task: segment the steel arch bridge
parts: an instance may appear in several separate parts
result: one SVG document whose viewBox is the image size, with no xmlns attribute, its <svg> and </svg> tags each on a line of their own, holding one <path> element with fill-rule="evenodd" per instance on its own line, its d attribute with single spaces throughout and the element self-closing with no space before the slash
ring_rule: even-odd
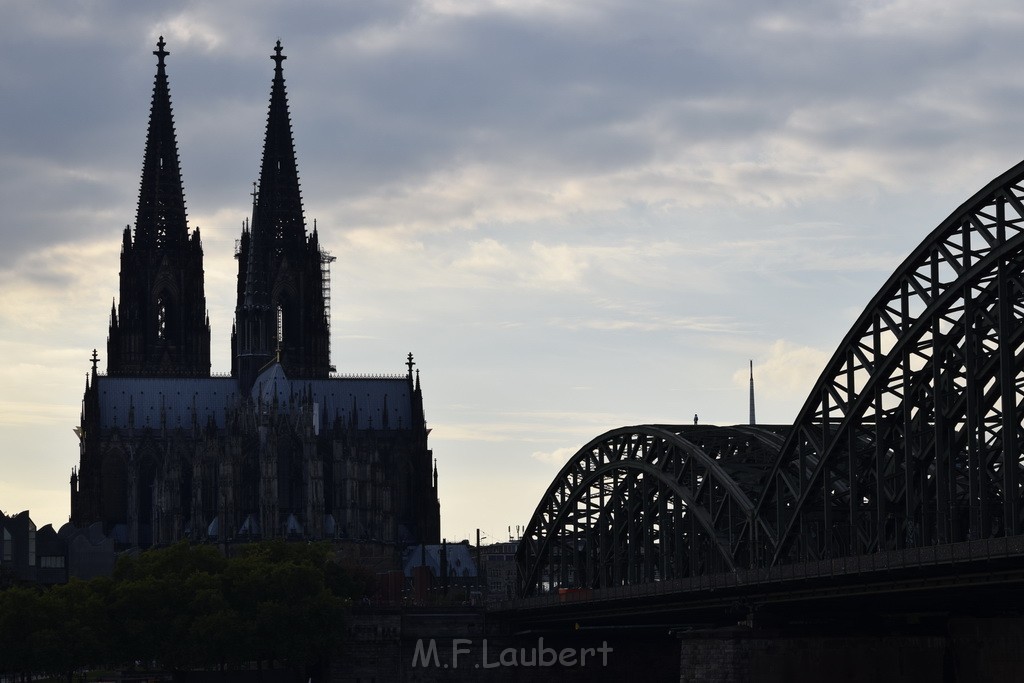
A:
<svg viewBox="0 0 1024 683">
<path fill-rule="evenodd" d="M 793 425 L 783 428 L 644 425 L 611 430 L 582 447 L 556 476 L 526 527 L 517 556 L 523 596 L 558 588 L 601 588 L 1016 535 L 1024 528 L 1022 453 L 1024 406 L 1024 161 L 989 183 L 933 230 L 888 279 L 852 327 L 821 374 Z"/>
</svg>

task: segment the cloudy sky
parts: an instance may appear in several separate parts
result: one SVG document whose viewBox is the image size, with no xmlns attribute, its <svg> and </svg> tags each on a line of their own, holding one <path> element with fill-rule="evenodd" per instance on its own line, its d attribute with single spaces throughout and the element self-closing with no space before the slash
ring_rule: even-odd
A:
<svg viewBox="0 0 1024 683">
<path fill-rule="evenodd" d="M 615 426 L 653 422 L 744 423 L 747 419 L 747 362 L 753 359 L 760 422 L 790 423 L 845 331 L 898 263 L 958 204 L 1024 156 L 1024 73 L 1020 69 L 1024 8 L 1017 2 L 950 0 L 777 1 L 751 0 L 400 0 L 306 3 L 224 1 L 216 3 L 42 2 L 13 0 L 0 7 L 0 489 L 0 509 L 9 514 L 28 508 L 39 525 L 67 521 L 68 478 L 78 459 L 75 426 L 92 348 L 103 350 L 117 279 L 121 230 L 134 219 L 158 35 L 164 36 L 190 225 L 203 231 L 215 371 L 228 371 L 235 268 L 233 252 L 258 170 L 272 72 L 271 49 L 281 39 L 307 220 L 317 219 L 322 244 L 334 253 L 332 360 L 343 373 L 401 373 L 410 350 L 420 367 L 432 444 L 440 469 L 443 535 L 458 541 L 480 528 L 490 541 L 525 523 L 562 463 L 588 441 Z"/>
</svg>

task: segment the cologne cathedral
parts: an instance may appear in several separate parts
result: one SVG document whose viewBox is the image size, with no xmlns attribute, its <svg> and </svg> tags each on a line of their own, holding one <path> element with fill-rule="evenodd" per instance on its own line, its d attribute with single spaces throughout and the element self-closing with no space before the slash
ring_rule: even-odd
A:
<svg viewBox="0 0 1024 683">
<path fill-rule="evenodd" d="M 405 374 L 370 378 L 336 376 L 329 357 L 329 254 L 321 247 L 316 227 L 307 234 L 282 67 L 285 58 L 279 41 L 272 56 L 274 71 L 258 187 L 253 193 L 252 214 L 237 242 L 237 300 L 231 337 L 231 375 L 211 376 L 210 325 L 204 290 L 203 248 L 198 228 L 189 232 L 165 63 L 168 53 L 161 37 L 156 50 L 157 63 L 135 225 L 124 229 L 121 251 L 119 296 L 111 309 L 104 375 L 95 351 L 82 405 L 79 466 L 71 475 L 71 522 L 78 527 L 99 523 L 121 546 L 157 546 L 186 538 L 222 542 L 273 538 L 366 540 L 394 545 L 439 542 L 437 474 L 428 445 L 420 381 L 410 353 Z"/>
</svg>

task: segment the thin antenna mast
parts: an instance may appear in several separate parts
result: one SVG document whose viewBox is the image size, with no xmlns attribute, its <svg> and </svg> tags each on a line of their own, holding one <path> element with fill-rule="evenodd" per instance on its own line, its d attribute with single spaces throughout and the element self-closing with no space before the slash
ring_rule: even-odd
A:
<svg viewBox="0 0 1024 683">
<path fill-rule="evenodd" d="M 755 413 L 755 403 L 754 384 L 752 364 L 752 360 L 750 360 L 749 398 L 749 424 L 752 426 L 756 424 Z"/>
</svg>

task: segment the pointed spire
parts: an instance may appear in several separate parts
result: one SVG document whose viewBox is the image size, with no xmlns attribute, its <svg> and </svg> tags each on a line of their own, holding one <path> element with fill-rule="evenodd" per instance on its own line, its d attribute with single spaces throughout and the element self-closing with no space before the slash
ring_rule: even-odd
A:
<svg viewBox="0 0 1024 683">
<path fill-rule="evenodd" d="M 260 173 L 253 199 L 253 212 L 248 234 L 243 232 L 238 251 L 239 271 L 236 311 L 237 331 L 232 372 L 237 374 L 242 386 L 250 386 L 260 367 L 275 357 L 275 349 L 280 349 L 279 360 L 294 377 L 327 377 L 330 373 L 328 308 L 329 280 L 325 275 L 324 258 L 316 239 L 309 238 L 306 232 L 282 64 L 285 58 L 279 40 L 271 57 L 275 64 Z"/>
<path fill-rule="evenodd" d="M 168 54 L 162 36 L 154 53 L 158 60 L 150 111 L 133 239 L 131 226 L 125 227 L 120 258 L 120 294 L 115 322 L 113 315 L 107 346 L 107 370 L 111 376 L 136 376 L 158 372 L 175 372 L 192 376 L 209 376 L 209 327 L 204 323 L 205 301 L 201 239 L 198 229 L 189 235 L 165 63 Z"/>
<path fill-rule="evenodd" d="M 158 58 L 158 62 L 151 105 L 135 229 L 135 240 L 138 245 L 149 247 L 176 244 L 187 240 L 188 232 L 184 198 L 168 83 L 165 68 L 165 59 L 169 53 L 161 36 L 154 53 Z"/>
<path fill-rule="evenodd" d="M 254 198 L 251 232 L 252 242 L 249 254 L 246 301 L 250 305 L 269 305 L 268 259 L 273 253 L 289 256 L 293 264 L 301 263 L 305 248 L 306 236 L 295 152 L 282 67 L 282 63 L 286 58 L 282 53 L 281 42 L 277 41 L 272 58 L 275 64 L 260 176 Z"/>
</svg>

